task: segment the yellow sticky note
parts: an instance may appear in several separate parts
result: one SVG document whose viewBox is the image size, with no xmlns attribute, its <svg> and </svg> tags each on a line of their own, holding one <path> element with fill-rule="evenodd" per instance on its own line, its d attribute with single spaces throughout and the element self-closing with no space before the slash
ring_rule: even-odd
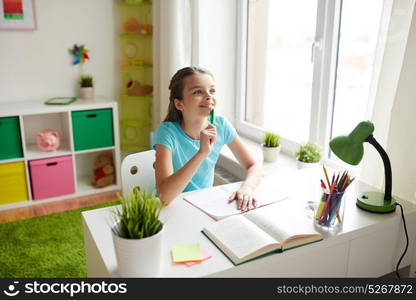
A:
<svg viewBox="0 0 416 300">
<path fill-rule="evenodd" d="M 178 246 L 174 246 L 172 249 L 172 253 L 173 261 L 176 263 L 180 262 L 195 261 L 199 261 L 203 259 L 200 246 L 197 242 L 196 244 L 190 244 Z"/>
</svg>

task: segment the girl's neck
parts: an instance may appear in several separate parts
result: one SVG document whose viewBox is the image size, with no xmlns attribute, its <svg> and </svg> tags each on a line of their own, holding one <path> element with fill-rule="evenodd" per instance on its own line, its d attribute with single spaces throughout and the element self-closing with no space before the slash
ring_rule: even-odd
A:
<svg viewBox="0 0 416 300">
<path fill-rule="evenodd" d="M 191 138 L 197 140 L 201 139 L 200 138 L 200 131 L 201 131 L 207 127 L 208 123 L 206 118 L 202 118 L 204 119 L 189 120 L 183 119 L 180 125 L 182 129 L 185 133 L 187 135 Z"/>
</svg>

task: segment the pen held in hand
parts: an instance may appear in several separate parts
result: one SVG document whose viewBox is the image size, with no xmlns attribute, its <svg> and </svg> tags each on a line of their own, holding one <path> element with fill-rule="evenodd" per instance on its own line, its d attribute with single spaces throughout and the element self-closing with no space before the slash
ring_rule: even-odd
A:
<svg viewBox="0 0 416 300">
<path fill-rule="evenodd" d="M 215 112 L 213 108 L 210 112 L 210 116 L 209 121 L 213 126 L 214 124 L 215 116 Z"/>
</svg>

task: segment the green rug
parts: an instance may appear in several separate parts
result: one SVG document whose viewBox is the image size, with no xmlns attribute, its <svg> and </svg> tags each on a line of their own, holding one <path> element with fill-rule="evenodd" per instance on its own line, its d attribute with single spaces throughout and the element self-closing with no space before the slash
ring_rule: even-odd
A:
<svg viewBox="0 0 416 300">
<path fill-rule="evenodd" d="M 38 277 L 87 277 L 86 269 L 81 211 L 83 211 L 117 204 L 117 201 L 113 202 L 57 213 L 9 223 L 0 224 L 0 278 L 11 277 L 29 278 Z"/>
</svg>

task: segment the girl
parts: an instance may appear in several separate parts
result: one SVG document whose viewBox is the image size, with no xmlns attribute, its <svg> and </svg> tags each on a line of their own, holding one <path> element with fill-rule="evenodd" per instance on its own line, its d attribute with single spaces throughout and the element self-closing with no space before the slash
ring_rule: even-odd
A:
<svg viewBox="0 0 416 300">
<path fill-rule="evenodd" d="M 213 124 L 208 124 L 208 118 L 212 109 L 216 108 L 217 102 L 215 95 L 215 85 L 213 75 L 208 71 L 198 67 L 187 67 L 177 71 L 172 78 L 169 86 L 170 94 L 168 113 L 163 123 L 161 123 L 156 133 L 156 160 L 155 165 L 156 185 L 159 196 L 164 203 L 168 204 L 182 192 L 211 187 L 213 186 L 214 168 L 223 145 L 227 144 L 240 163 L 244 166 L 247 171 L 246 179 L 238 190 L 232 193 L 228 201 L 237 201 L 237 208 L 244 212 L 256 207 L 257 203 L 253 195 L 254 188 L 258 185 L 261 178 L 261 171 L 259 165 L 246 149 L 236 131 L 228 121 L 219 115 L 215 117 Z"/>
</svg>

